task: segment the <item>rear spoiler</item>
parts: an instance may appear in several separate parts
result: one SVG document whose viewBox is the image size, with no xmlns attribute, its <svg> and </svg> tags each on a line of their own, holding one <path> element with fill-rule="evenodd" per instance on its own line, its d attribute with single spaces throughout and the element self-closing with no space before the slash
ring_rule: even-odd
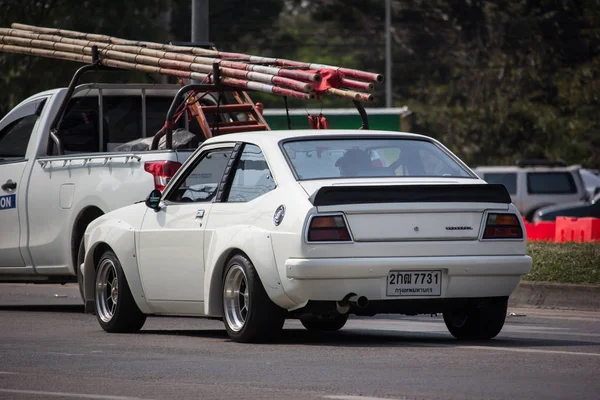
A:
<svg viewBox="0 0 600 400">
<path fill-rule="evenodd" d="M 461 202 L 500 203 L 511 204 L 511 197 L 503 184 L 443 184 L 441 185 L 410 185 L 378 186 L 328 186 L 320 188 L 314 196 L 313 205 L 318 206 L 353 204 L 382 203 L 414 203 Z"/>
</svg>

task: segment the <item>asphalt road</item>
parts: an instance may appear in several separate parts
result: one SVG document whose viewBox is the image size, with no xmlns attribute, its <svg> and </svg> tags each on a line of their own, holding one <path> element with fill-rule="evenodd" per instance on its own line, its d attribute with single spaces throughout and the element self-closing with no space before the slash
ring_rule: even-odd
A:
<svg viewBox="0 0 600 400">
<path fill-rule="evenodd" d="M 109 334 L 102 331 L 93 315 L 83 314 L 76 287 L 69 286 L 0 285 L 0 399 L 70 399 L 74 398 L 108 400 L 159 399 L 358 399 L 598 399 L 600 391 L 600 313 L 514 309 L 499 337 L 491 342 L 457 342 L 448 334 L 440 316 L 404 317 L 399 316 L 350 320 L 343 330 L 335 334 L 311 335 L 296 321 L 287 321 L 282 340 L 278 344 L 260 345 L 237 344 L 229 341 L 221 322 L 202 319 L 151 317 L 139 334 Z"/>
</svg>

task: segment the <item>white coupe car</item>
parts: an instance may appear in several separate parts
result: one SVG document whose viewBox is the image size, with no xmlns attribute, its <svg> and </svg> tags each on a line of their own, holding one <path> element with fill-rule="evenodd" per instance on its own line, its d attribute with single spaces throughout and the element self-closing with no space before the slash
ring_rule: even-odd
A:
<svg viewBox="0 0 600 400">
<path fill-rule="evenodd" d="M 526 255 L 526 239 L 522 219 L 503 185 L 486 184 L 444 146 L 432 138 L 413 134 L 370 131 L 316 131 L 312 130 L 230 134 L 207 140 L 178 171 L 163 192 L 154 191 L 142 202 L 109 213 L 90 223 L 85 235 L 86 256 L 82 269 L 87 309 L 93 308 L 101 327 L 108 332 L 133 332 L 141 329 L 148 314 L 221 317 L 230 339 L 241 342 L 272 341 L 281 330 L 286 318 L 298 318 L 308 330 L 338 330 L 344 326 L 349 314 L 372 316 L 378 313 L 420 314 L 441 313 L 451 334 L 460 339 L 493 339 L 501 330 L 505 320 L 508 297 L 531 266 L 531 258 Z"/>
</svg>

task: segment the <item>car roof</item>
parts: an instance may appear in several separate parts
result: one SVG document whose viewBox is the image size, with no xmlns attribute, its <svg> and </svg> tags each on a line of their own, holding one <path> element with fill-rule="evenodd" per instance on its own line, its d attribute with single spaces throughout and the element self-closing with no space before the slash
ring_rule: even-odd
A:
<svg viewBox="0 0 600 400">
<path fill-rule="evenodd" d="M 514 165 L 508 166 L 482 166 L 474 167 L 473 170 L 477 172 L 503 173 L 510 172 L 525 172 L 529 171 L 550 172 L 557 172 L 572 171 L 580 169 L 582 167 L 579 165 L 575 165 L 564 167 L 540 166 L 533 166 L 521 167 Z"/>
<path fill-rule="evenodd" d="M 325 137 L 329 138 L 337 136 L 356 137 L 383 136 L 391 138 L 418 139 L 432 141 L 433 139 L 424 135 L 402 132 L 375 130 L 362 130 L 332 129 L 324 130 L 304 129 L 302 130 L 275 130 L 255 132 L 236 133 L 216 136 L 205 141 L 204 144 L 212 144 L 224 142 L 239 142 L 256 141 L 257 137 L 262 141 L 267 141 L 278 142 L 283 140 L 312 138 L 319 139 Z"/>
</svg>

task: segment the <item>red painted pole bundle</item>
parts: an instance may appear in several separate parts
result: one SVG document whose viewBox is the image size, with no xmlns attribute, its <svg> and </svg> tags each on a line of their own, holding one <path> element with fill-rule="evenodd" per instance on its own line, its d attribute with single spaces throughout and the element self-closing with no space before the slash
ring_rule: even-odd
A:
<svg viewBox="0 0 600 400">
<path fill-rule="evenodd" d="M 212 72 L 214 64 L 218 64 L 222 82 L 230 86 L 304 99 L 314 98 L 312 82 L 321 82 L 320 70 L 325 69 L 334 70 L 339 76 L 338 82 L 332 88 L 328 82 L 325 87 L 329 87 L 324 93 L 361 101 L 373 101 L 373 95 L 356 91 L 372 91 L 375 82 L 383 82 L 383 75 L 340 67 L 282 59 L 256 56 L 239 53 L 232 53 L 194 47 L 178 46 L 149 42 L 129 40 L 103 35 L 18 24 L 14 23 L 11 30 L 0 28 L 0 50 L 17 53 L 37 55 L 88 63 L 91 62 L 92 46 L 98 47 L 101 64 L 124 69 L 156 73 L 190 79 L 207 79 Z"/>
</svg>

